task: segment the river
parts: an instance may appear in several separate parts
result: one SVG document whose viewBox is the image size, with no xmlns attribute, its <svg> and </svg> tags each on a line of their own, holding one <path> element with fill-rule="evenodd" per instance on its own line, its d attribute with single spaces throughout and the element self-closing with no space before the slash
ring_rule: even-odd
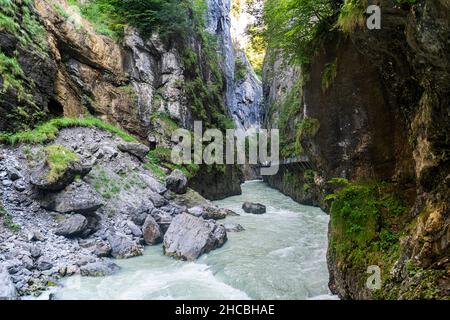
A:
<svg viewBox="0 0 450 320">
<path fill-rule="evenodd" d="M 326 263 L 327 233 L 329 217 L 318 208 L 300 205 L 259 180 L 243 183 L 243 194 L 215 202 L 219 206 L 229 208 L 241 215 L 226 219 L 241 224 L 246 230 L 239 233 L 228 232 L 229 240 L 223 247 L 203 256 L 195 262 L 181 262 L 163 255 L 161 246 L 147 247 L 143 256 L 127 260 L 120 260 L 116 262 L 122 269 L 116 274 L 102 278 L 90 278 L 75 276 L 65 279 L 62 283 L 63 287 L 53 292 L 56 299 L 334 299 L 327 288 L 328 274 Z M 261 202 L 267 206 L 267 213 L 263 215 L 245 214 L 241 208 L 243 201 Z"/>
</svg>

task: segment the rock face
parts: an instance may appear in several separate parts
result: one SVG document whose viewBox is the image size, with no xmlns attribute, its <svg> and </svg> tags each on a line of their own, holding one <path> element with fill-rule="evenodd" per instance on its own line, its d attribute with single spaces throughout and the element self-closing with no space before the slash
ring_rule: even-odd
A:
<svg viewBox="0 0 450 320">
<path fill-rule="evenodd" d="M 12 280 L 6 268 L 2 265 L 0 265 L 0 299 L 14 299 L 18 296 L 17 295 L 16 289 Z"/>
<path fill-rule="evenodd" d="M 42 207 L 48 210 L 55 211 L 61 213 L 73 213 L 88 214 L 94 212 L 105 204 L 99 194 L 86 183 L 82 181 L 78 181 L 73 183 L 61 192 L 57 193 L 49 193 L 44 196 L 40 202 Z"/>
<path fill-rule="evenodd" d="M 177 169 L 172 172 L 166 179 L 166 187 L 170 190 L 178 194 L 182 194 L 186 193 L 187 189 L 187 179 L 183 172 Z"/>
<path fill-rule="evenodd" d="M 81 235 L 87 228 L 88 224 L 88 220 L 83 216 L 79 214 L 75 214 L 59 223 L 55 232 L 55 234 L 60 235 L 67 237 L 75 237 Z"/>
<path fill-rule="evenodd" d="M 247 213 L 258 214 L 262 214 L 266 213 L 266 208 L 264 205 L 257 203 L 246 202 L 242 205 L 242 209 Z"/>
<path fill-rule="evenodd" d="M 191 261 L 196 259 L 201 255 L 222 246 L 227 240 L 226 230 L 222 225 L 218 225 L 214 222 L 195 217 L 189 214 L 184 213 L 174 218 L 164 237 L 163 247 L 166 255 L 175 257 L 179 259 Z"/>
<path fill-rule="evenodd" d="M 399 298 L 442 298 L 448 295 L 448 280 L 445 275 L 448 265 L 448 227 L 449 211 L 443 203 L 448 203 L 449 186 L 448 181 L 448 143 L 441 144 L 437 141 L 448 141 L 449 123 L 442 115 L 448 113 L 449 97 L 449 58 L 444 52 L 449 49 L 447 39 L 450 31 L 448 2 L 439 1 L 420 1 L 411 6 L 393 7 L 389 1 L 381 1 L 383 21 L 382 32 L 355 31 L 345 40 L 337 34 L 312 61 L 308 75 L 309 81 L 303 86 L 300 81 L 304 70 L 284 66 L 281 58 L 269 50 L 272 59 L 268 59 L 265 66 L 264 93 L 268 105 L 276 105 L 266 116 L 266 128 L 278 127 L 283 116 L 281 105 L 289 96 L 297 102 L 297 112 L 280 131 L 286 141 L 294 141 L 298 136 L 296 130 L 302 123 L 317 124 L 316 131 L 300 135 L 304 158 L 294 164 L 283 165 L 277 175 L 264 178 L 268 183 L 302 203 L 318 205 L 329 212 L 331 201 L 325 201 L 325 195 L 335 192 L 335 187 L 326 182 L 338 176 L 353 181 L 391 181 L 394 191 L 401 195 L 406 211 L 395 223 L 397 229 L 389 230 L 393 235 L 406 234 L 390 246 L 400 248 L 396 253 L 384 253 L 379 261 L 383 274 L 388 275 L 380 292 L 376 293 L 365 288 L 367 263 L 348 262 L 361 250 L 367 253 L 367 248 L 356 248 L 339 251 L 332 245 L 346 241 L 339 234 L 339 219 L 331 211 L 330 246 L 328 257 L 331 290 L 344 299 Z M 325 66 L 336 66 L 336 75 L 327 88 L 323 88 Z M 433 292 L 418 288 L 426 284 L 433 288 Z M 413 265 L 415 276 L 408 271 Z M 380 214 L 380 222 L 387 218 Z M 430 154 L 442 154 L 434 158 Z"/>
<path fill-rule="evenodd" d="M 13 131 L 24 127 L 24 124 L 32 125 L 44 119 L 48 114 L 52 114 L 52 102 L 54 95 L 54 85 L 57 69 L 56 62 L 52 58 L 46 39 L 42 24 L 34 10 L 32 2 L 11 2 L 2 5 L 2 12 L 11 12 L 7 16 L 9 23 L 14 25 L 14 32 L 8 32 L 6 27 L 2 27 L 0 34 L 0 50 L 2 54 L 2 76 L 0 82 L 2 89 L 0 96 L 0 112 L 2 116 L 0 120 L 0 131 Z M 11 63 L 20 66 L 16 69 L 11 70 Z M 25 37 L 29 40 L 24 41 Z"/>
</svg>

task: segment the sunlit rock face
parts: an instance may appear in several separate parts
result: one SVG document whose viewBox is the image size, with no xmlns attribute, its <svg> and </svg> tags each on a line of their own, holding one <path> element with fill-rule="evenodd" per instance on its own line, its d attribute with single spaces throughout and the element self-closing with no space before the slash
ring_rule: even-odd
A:
<svg viewBox="0 0 450 320">
<path fill-rule="evenodd" d="M 243 129 L 258 127 L 261 121 L 261 109 L 262 85 L 254 71 L 243 49 L 247 40 L 245 33 L 245 29 L 250 21 L 251 17 L 243 11 L 235 12 L 231 15 L 232 0 L 208 0 L 207 27 L 207 31 L 218 36 L 223 58 L 221 62 L 222 67 L 226 80 L 226 103 L 228 111 L 234 119 L 237 127 Z"/>
</svg>

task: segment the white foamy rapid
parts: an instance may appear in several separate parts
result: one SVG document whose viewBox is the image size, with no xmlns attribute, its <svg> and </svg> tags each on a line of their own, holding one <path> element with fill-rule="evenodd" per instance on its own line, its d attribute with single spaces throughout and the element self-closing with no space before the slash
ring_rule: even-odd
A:
<svg viewBox="0 0 450 320">
<path fill-rule="evenodd" d="M 215 202 L 217 205 L 234 210 L 242 216 L 226 218 L 227 220 L 241 224 L 247 230 L 240 233 L 228 233 L 228 242 L 221 248 L 201 257 L 197 262 L 186 263 L 163 256 L 161 246 L 150 247 L 146 249 L 144 256 L 115 262 L 122 268 L 117 274 L 102 278 L 86 278 L 77 276 L 66 279 L 63 283 L 64 287 L 55 292 L 56 299 L 333 299 L 327 288 L 328 274 L 326 263 L 327 234 L 328 216 L 319 209 L 300 205 L 260 181 L 244 183 L 242 195 Z M 267 213 L 263 215 L 245 214 L 241 208 L 243 201 L 259 202 L 267 206 Z"/>
</svg>

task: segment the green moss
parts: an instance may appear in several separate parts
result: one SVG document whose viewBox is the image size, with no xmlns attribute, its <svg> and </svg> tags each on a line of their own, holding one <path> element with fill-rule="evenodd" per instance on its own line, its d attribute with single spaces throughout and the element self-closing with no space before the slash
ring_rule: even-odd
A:
<svg viewBox="0 0 450 320">
<path fill-rule="evenodd" d="M 91 179 L 94 188 L 103 198 L 108 200 L 112 198 L 119 193 L 120 193 L 121 189 L 122 182 L 118 178 L 110 176 L 105 170 L 95 170 L 95 173 L 89 176 L 89 179 Z"/>
<path fill-rule="evenodd" d="M 21 227 L 13 222 L 13 220 L 10 214 L 4 208 L 0 202 L 0 218 L 2 218 L 3 222 L 3 226 L 11 231 L 15 233 L 19 232 L 21 229 Z"/>
<path fill-rule="evenodd" d="M 164 132 L 170 137 L 174 131 L 180 128 L 180 127 L 176 121 L 172 119 L 169 115 L 163 112 L 154 112 L 150 117 L 150 122 L 155 125 L 161 126 L 162 127 Z"/>
<path fill-rule="evenodd" d="M 177 169 L 181 171 L 186 175 L 188 179 L 193 178 L 200 168 L 199 165 L 193 163 L 185 164 L 176 164 L 172 163 L 171 158 L 171 149 L 163 147 L 157 147 L 157 148 L 149 152 L 147 156 L 148 160 L 145 166 L 159 177 L 165 177 L 166 175 L 165 171 L 160 168 L 164 167 L 172 171 Z M 208 167 L 213 167 L 212 165 Z"/>
<path fill-rule="evenodd" d="M 305 117 L 297 124 L 296 133 L 296 148 L 297 154 L 302 154 L 303 152 L 302 140 L 306 138 L 310 138 L 315 136 L 320 128 L 320 124 L 319 120 L 315 119 L 316 118 Z"/>
<path fill-rule="evenodd" d="M 20 143 L 28 143 L 35 144 L 48 142 L 55 139 L 60 129 L 72 127 L 95 127 L 115 134 L 127 142 L 137 142 L 137 139 L 122 130 L 115 127 L 114 126 L 94 117 L 89 116 L 82 118 L 72 118 L 68 117 L 60 118 L 56 118 L 41 124 L 32 130 L 28 130 L 15 133 L 0 133 L 0 142 L 7 143 L 13 145 Z"/>
<path fill-rule="evenodd" d="M 339 191 L 326 197 L 333 201 L 330 212 L 331 218 L 331 228 L 329 244 L 330 252 L 334 257 L 337 265 L 344 266 L 356 272 L 361 271 L 361 286 L 364 281 L 365 271 L 369 265 L 378 265 L 382 271 L 384 286 L 390 281 L 390 270 L 400 254 L 400 239 L 403 234 L 398 230 L 405 230 L 402 224 L 406 219 L 402 218 L 408 211 L 400 195 L 394 192 L 395 188 L 391 184 L 375 182 L 361 183 L 350 183 L 344 179 L 334 179 L 333 184 L 337 186 Z"/>
<path fill-rule="evenodd" d="M 46 155 L 47 166 L 48 165 L 50 169 L 47 179 L 51 182 L 57 181 L 66 171 L 69 165 L 74 162 L 79 161 L 78 156 L 72 151 L 60 145 L 50 145 L 45 148 L 44 151 Z"/>
</svg>

